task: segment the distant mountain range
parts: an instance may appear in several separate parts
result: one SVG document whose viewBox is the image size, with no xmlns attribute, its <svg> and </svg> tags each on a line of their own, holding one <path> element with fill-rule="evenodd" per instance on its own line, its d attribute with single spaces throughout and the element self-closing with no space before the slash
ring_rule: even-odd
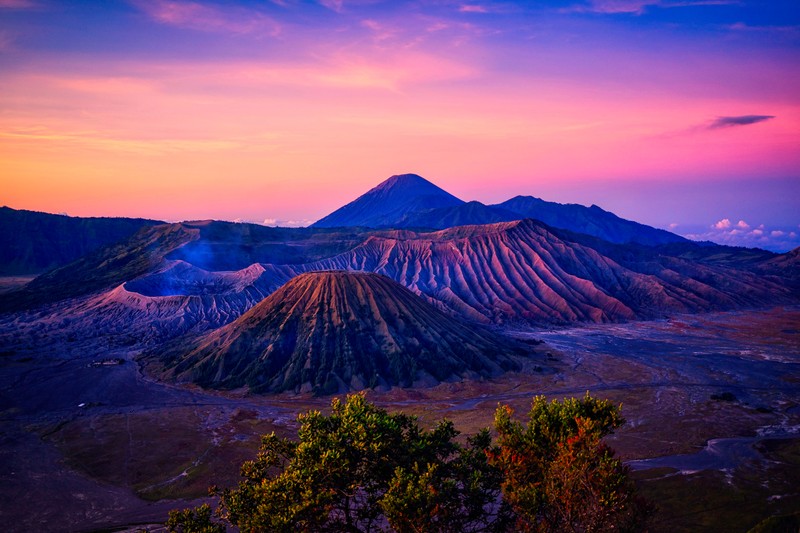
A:
<svg viewBox="0 0 800 533">
<path fill-rule="evenodd" d="M 329 394 L 355 389 L 421 384 L 432 385 L 452 378 L 491 376 L 520 367 L 519 359 L 531 352 L 531 347 L 483 328 L 467 324 L 441 312 L 401 285 L 379 274 L 347 272 L 317 272 L 298 275 L 235 321 L 194 340 L 175 342 L 175 349 L 158 352 L 146 359 L 162 367 L 163 375 L 180 381 L 189 380 L 206 387 L 231 389 L 246 386 L 254 392 L 302 391 Z"/>
<path fill-rule="evenodd" d="M 595 205 L 588 207 L 576 204 L 562 204 L 546 201 L 530 196 L 518 196 L 492 207 L 513 212 L 519 217 L 539 220 L 550 226 L 597 237 L 613 243 L 635 243 L 647 245 L 655 245 L 679 242 L 689 242 L 685 238 L 667 231 L 624 219 Z"/>
<path fill-rule="evenodd" d="M 588 208 L 580 205 L 549 202 L 530 196 L 518 196 L 502 203 L 488 206 L 476 201 L 464 202 L 416 174 L 404 174 L 391 177 L 355 200 L 313 224 L 311 227 L 324 228 L 356 226 L 374 228 L 417 228 L 442 229 L 465 225 L 476 225 L 511 221 L 528 218 L 541 221 L 550 226 L 597 237 L 613 243 L 634 243 L 653 245 L 687 241 L 686 239 L 670 232 L 623 219 L 594 205 Z"/>
</svg>

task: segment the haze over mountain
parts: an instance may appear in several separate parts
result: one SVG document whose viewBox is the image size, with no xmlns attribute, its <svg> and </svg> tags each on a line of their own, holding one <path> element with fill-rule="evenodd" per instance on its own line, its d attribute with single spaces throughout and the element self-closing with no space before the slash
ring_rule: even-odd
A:
<svg viewBox="0 0 800 533">
<path fill-rule="evenodd" d="M 164 361 L 163 373 L 173 379 L 192 381 L 202 386 L 228 389 L 246 386 L 254 392 L 307 391 L 327 394 L 366 387 L 421 384 L 434 384 L 448 379 L 496 375 L 506 370 L 520 368 L 517 358 L 530 352 L 531 348 L 483 328 L 454 319 L 431 306 L 410 291 L 384 276 L 370 273 L 336 272 L 318 272 L 298 275 L 234 322 L 189 343 L 182 340 L 166 355 L 150 355 L 149 361 Z"/>
<path fill-rule="evenodd" d="M 27 308 L 55 301 L 78 297 L 114 287 L 120 284 L 146 274 L 152 273 L 163 267 L 165 255 L 200 236 L 199 230 L 183 224 L 164 224 L 143 229 L 124 242 L 104 247 L 86 255 L 64 266 L 48 272 L 37 277 L 20 290 L 3 295 L 0 299 L 0 311 L 10 311 Z"/>
<path fill-rule="evenodd" d="M 142 228 L 163 223 L 155 220 L 123 218 L 81 218 L 0 207 L 0 275 L 23 275 L 38 274 L 70 263 L 89 253 L 104 247 L 127 239 Z"/>
<path fill-rule="evenodd" d="M 464 225 L 472 225 L 511 221 L 529 218 L 542 221 L 551 226 L 597 237 L 615 243 L 636 243 L 648 245 L 655 245 L 688 240 L 675 234 L 621 218 L 596 206 L 587 207 L 575 204 L 562 204 L 546 201 L 529 196 L 518 196 L 500 204 L 488 206 L 476 201 L 464 202 L 444 191 L 418 175 L 408 174 L 392 177 L 345 206 L 337 210 L 315 223 L 311 227 L 361 226 L 373 228 L 418 228 L 441 229 Z"/>
<path fill-rule="evenodd" d="M 165 277 L 180 271 L 171 269 L 174 261 L 183 261 L 206 271 L 241 271 L 254 264 L 306 263 L 346 251 L 364 241 L 364 232 L 345 230 L 294 228 L 274 228 L 251 224 L 209 221 L 197 221 L 159 225 L 146 228 L 122 243 L 105 247 L 64 266 L 39 276 L 20 290 L 0 297 L 0 311 L 27 308 L 45 303 L 82 296 L 94 292 L 113 288 L 142 276 L 155 275 Z M 147 297 L 166 296 L 170 294 L 147 293 Z M 174 285 L 187 285 L 178 279 L 171 281 Z M 157 283 L 165 286 L 163 279 Z M 281 284 L 289 278 L 283 277 Z"/>
</svg>

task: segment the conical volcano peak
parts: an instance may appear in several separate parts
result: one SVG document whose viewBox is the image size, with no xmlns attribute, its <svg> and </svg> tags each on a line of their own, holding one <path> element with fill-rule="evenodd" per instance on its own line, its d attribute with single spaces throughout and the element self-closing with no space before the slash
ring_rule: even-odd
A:
<svg viewBox="0 0 800 533">
<path fill-rule="evenodd" d="M 444 203 L 447 207 L 464 203 L 461 200 L 417 174 L 410 173 L 405 174 L 393 175 L 369 191 L 359 199 L 372 195 L 376 195 L 384 199 L 388 198 L 402 202 L 413 202 L 423 199 L 437 204 Z"/>
<path fill-rule="evenodd" d="M 463 201 L 416 174 L 401 174 L 392 176 L 350 203 L 316 222 L 312 227 L 334 227 L 361 226 L 378 228 L 387 227 L 394 227 L 409 214 L 438 208 L 458 206 L 464 203 Z"/>
<path fill-rule="evenodd" d="M 179 380 L 190 380 L 202 386 L 226 389 L 247 386 L 254 392 L 307 391 L 324 394 L 381 386 L 431 385 L 454 378 L 496 375 L 506 370 L 519 368 L 518 357 L 530 357 L 530 348 L 478 325 L 464 323 L 442 312 L 400 284 L 381 274 L 328 271 L 300 274 L 235 321 L 193 342 L 180 342 L 176 352 L 164 356 L 168 375 Z"/>
<path fill-rule="evenodd" d="M 372 190 L 403 189 L 425 189 L 439 191 L 447 193 L 431 182 L 419 175 L 414 173 L 406 173 L 391 176 L 377 186 Z"/>
</svg>

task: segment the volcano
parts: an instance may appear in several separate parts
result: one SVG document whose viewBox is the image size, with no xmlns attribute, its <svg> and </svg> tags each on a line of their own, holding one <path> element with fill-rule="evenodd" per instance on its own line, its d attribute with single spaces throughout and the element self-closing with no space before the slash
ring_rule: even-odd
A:
<svg viewBox="0 0 800 533">
<path fill-rule="evenodd" d="M 376 228 L 389 227 L 396 227 L 399 221 L 413 214 L 433 209 L 458 206 L 465 203 L 417 174 L 403 174 L 392 176 L 355 200 L 314 223 L 311 227 L 322 228 L 356 226 Z"/>
<path fill-rule="evenodd" d="M 188 344 L 183 340 L 165 354 L 148 356 L 149 361 L 157 361 L 165 377 L 181 381 L 192 381 L 204 387 L 226 389 L 247 387 L 253 392 L 272 392 L 291 391 L 324 394 L 375 387 L 430 385 L 449 380 L 487 377 L 520 367 L 520 358 L 533 352 L 531 347 L 482 327 L 462 322 L 445 314 L 396 282 L 380 274 L 326 271 L 302 274 L 294 278 L 235 321 Z"/>
</svg>

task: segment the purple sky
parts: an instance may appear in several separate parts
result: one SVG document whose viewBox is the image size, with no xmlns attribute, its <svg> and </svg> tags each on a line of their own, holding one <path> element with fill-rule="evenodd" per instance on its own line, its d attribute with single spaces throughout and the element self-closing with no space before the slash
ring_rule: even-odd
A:
<svg viewBox="0 0 800 533">
<path fill-rule="evenodd" d="M 170 220 L 210 218 L 299 224 L 322 217 L 395 173 L 416 172 L 463 199 L 494 203 L 522 193 L 555 201 L 599 205 L 621 216 L 697 238 L 784 251 L 800 245 L 800 3 L 793 1 L 685 0 L 614 0 L 543 2 L 324 0 L 223 1 L 153 0 L 113 1 L 0 0 L 0 205 L 83 216 L 141 216 Z"/>
</svg>

